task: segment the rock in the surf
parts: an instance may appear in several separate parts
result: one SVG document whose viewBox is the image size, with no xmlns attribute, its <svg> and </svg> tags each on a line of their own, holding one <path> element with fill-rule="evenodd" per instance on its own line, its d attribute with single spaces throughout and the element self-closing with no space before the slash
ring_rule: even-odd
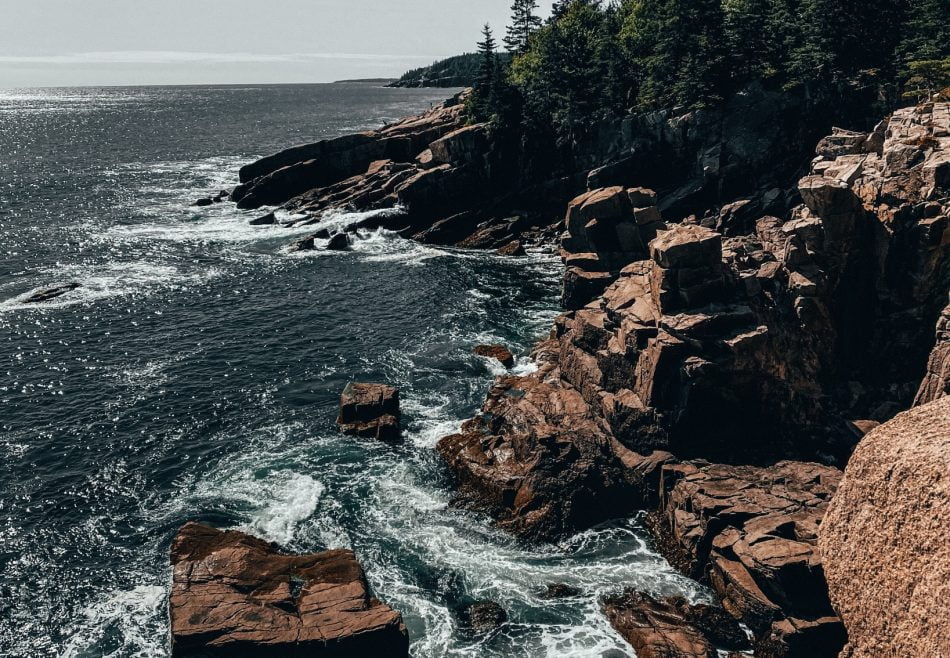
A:
<svg viewBox="0 0 950 658">
<path fill-rule="evenodd" d="M 331 236 L 326 247 L 328 250 L 335 251 L 348 251 L 350 248 L 349 236 L 344 231 Z"/>
<path fill-rule="evenodd" d="M 400 431 L 400 419 L 399 390 L 394 387 L 381 384 L 365 383 L 349 383 L 341 395 L 339 416 L 337 422 L 343 432 L 355 436 L 385 440 L 399 439 Z"/>
<path fill-rule="evenodd" d="M 736 620 L 723 609 L 701 604 L 692 606 L 682 598 L 673 598 L 658 600 L 644 593 L 628 591 L 621 595 L 605 597 L 602 602 L 606 614 L 611 624 L 634 648 L 639 658 L 715 658 L 718 654 L 717 649 L 742 651 L 749 648 L 749 642 Z"/>
<path fill-rule="evenodd" d="M 172 582 L 169 607 L 173 656 L 329 656 L 401 658 L 408 655 L 408 634 L 400 614 L 372 596 L 364 573 L 352 551 L 340 549 L 305 555 L 283 555 L 275 545 L 237 531 L 223 531 L 191 521 L 180 530 L 171 547 Z"/>
<path fill-rule="evenodd" d="M 213 201 L 209 196 L 204 198 L 200 198 L 195 201 L 192 205 L 198 207 L 204 207 L 213 205 Z"/>
<path fill-rule="evenodd" d="M 491 601 L 477 601 L 466 606 L 460 613 L 461 620 L 465 626 L 473 632 L 478 634 L 491 632 L 502 626 L 508 619 L 507 613 L 498 603 Z"/>
<path fill-rule="evenodd" d="M 474 353 L 479 356 L 495 359 L 507 368 L 513 367 L 515 363 L 514 355 L 505 347 L 501 345 L 479 345 L 474 348 Z"/>
<path fill-rule="evenodd" d="M 314 236 L 308 236 L 295 241 L 289 246 L 288 251 L 293 252 L 310 251 L 315 249 Z"/>
<path fill-rule="evenodd" d="M 47 302 L 57 298 L 71 291 L 81 287 L 79 283 L 73 282 L 60 283 L 36 290 L 28 294 L 21 302 L 30 304 Z"/>
<path fill-rule="evenodd" d="M 267 214 L 252 220 L 249 223 L 250 225 L 255 226 L 272 225 L 277 223 L 275 212 L 271 212 Z"/>
</svg>

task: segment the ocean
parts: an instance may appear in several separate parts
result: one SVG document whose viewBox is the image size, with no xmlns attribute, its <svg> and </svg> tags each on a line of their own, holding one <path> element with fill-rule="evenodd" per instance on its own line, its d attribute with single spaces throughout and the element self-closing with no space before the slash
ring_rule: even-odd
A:
<svg viewBox="0 0 950 658">
<path fill-rule="evenodd" d="M 404 614 L 414 656 L 633 656 L 632 650 L 609 626 L 599 608 L 598 597 L 626 586 L 705 601 L 708 593 L 676 572 L 650 548 L 638 517 L 615 521 L 550 546 L 527 546 L 492 528 L 488 518 L 451 507 L 452 481 L 432 448 L 478 409 L 501 366 L 471 354 L 475 344 L 503 342 L 520 355 L 515 372 L 532 370 L 527 354 L 557 314 L 561 267 L 555 255 L 539 252 L 516 258 L 416 244 L 384 231 L 361 232 L 351 252 L 286 253 L 291 240 L 315 229 L 247 225 L 259 213 L 239 212 L 229 203 L 193 208 L 194 199 L 235 185 L 240 165 L 287 146 L 362 130 L 426 108 L 451 93 L 445 90 L 385 89 L 366 84 L 162 87 L 0 90 L 0 648 L 2 656 L 167 656 L 168 548 L 177 529 L 189 519 L 244 530 L 301 553 L 344 546 L 355 550 L 377 596 Z M 386 382 L 402 388 L 405 441 L 392 446 L 340 435 L 333 423 L 340 392 L 350 380 Z M 473 637 L 458 626 L 457 608 L 474 599 L 493 599 L 507 610 L 510 621 L 494 634 Z M 76 282 L 80 287 L 45 305 L 23 304 L 24 293 L 58 282 Z M 542 597 L 548 583 L 566 583 L 582 590 L 578 598 L 552 601 Z M 366 215 L 334 212 L 321 225 L 351 224 Z"/>
</svg>

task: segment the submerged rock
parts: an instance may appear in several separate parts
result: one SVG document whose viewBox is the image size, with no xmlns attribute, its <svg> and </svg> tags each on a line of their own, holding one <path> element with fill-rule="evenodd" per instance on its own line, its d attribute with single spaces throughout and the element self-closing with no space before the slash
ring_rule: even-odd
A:
<svg viewBox="0 0 950 658">
<path fill-rule="evenodd" d="M 504 366 L 509 369 L 513 367 L 515 363 L 514 355 L 505 347 L 501 345 L 478 345 L 473 349 L 476 355 L 488 358 L 492 358 L 498 361 Z"/>
<path fill-rule="evenodd" d="M 399 389 L 387 385 L 367 383 L 349 383 L 341 395 L 339 415 L 336 422 L 344 433 L 356 436 L 384 440 L 394 440 L 400 437 L 400 418 Z"/>
<path fill-rule="evenodd" d="M 198 207 L 203 207 L 210 206 L 214 203 L 213 198 L 207 197 L 205 198 L 200 198 L 195 201 L 192 205 Z"/>
<path fill-rule="evenodd" d="M 944 627 L 950 595 L 950 543 L 946 534 L 950 523 L 950 480 L 947 476 L 947 457 L 950 452 L 950 396 L 909 410 L 871 431 L 856 448 L 821 526 L 819 545 L 832 601 L 848 629 L 849 646 L 846 655 L 856 658 L 875 658 L 879 656 L 950 656 L 950 639 Z"/>
<path fill-rule="evenodd" d="M 561 599 L 578 597 L 582 594 L 582 590 L 576 587 L 562 583 L 548 583 L 542 595 L 545 599 Z"/>
<path fill-rule="evenodd" d="M 371 595 L 363 570 L 350 550 L 333 550 L 307 555 L 284 555 L 273 544 L 237 531 L 223 531 L 191 521 L 180 530 L 171 547 L 172 582 L 169 607 L 173 656 L 322 656 L 366 658 L 396 658 L 408 656 L 408 634 L 401 615 Z"/>
<path fill-rule="evenodd" d="M 60 283 L 36 290 L 28 294 L 22 299 L 22 303 L 28 304 L 41 303 L 47 302 L 57 298 L 71 291 L 81 287 L 81 284 L 74 282 L 68 282 L 64 283 Z"/>
<path fill-rule="evenodd" d="M 492 601 L 478 601 L 465 606 L 460 612 L 460 618 L 464 626 L 477 634 L 489 633 L 501 627 L 508 619 L 507 613 L 500 605 Z"/>
</svg>

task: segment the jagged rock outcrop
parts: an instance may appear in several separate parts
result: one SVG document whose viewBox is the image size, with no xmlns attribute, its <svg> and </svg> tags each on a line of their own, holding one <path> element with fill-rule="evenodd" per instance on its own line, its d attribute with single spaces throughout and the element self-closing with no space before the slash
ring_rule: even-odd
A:
<svg viewBox="0 0 950 658">
<path fill-rule="evenodd" d="M 950 394 L 950 303 L 944 309 L 937 322 L 936 343 L 928 359 L 927 370 L 916 397 L 914 404 L 921 405 L 941 398 Z"/>
<path fill-rule="evenodd" d="M 382 440 L 394 440 L 399 438 L 401 414 L 399 400 L 399 390 L 394 387 L 380 384 L 364 383 L 350 383 L 345 387 L 340 399 L 339 415 L 336 422 L 344 433 L 360 437 Z"/>
<path fill-rule="evenodd" d="M 912 409 L 871 431 L 856 448 L 821 526 L 819 544 L 832 602 L 848 628 L 849 644 L 842 656 L 865 658 L 884 656 L 950 656 L 950 640 L 943 627 L 950 590 L 950 544 L 945 533 L 950 521 L 950 481 L 947 477 L 946 459 L 950 451 L 950 396 Z"/>
<path fill-rule="evenodd" d="M 169 608 L 173 656 L 245 656 L 408 657 L 408 635 L 400 614 L 371 596 L 364 573 L 351 550 L 334 550 L 308 555 L 284 555 L 267 542 L 236 531 L 222 531 L 194 522 L 184 525 L 171 546 L 172 581 Z"/>
<path fill-rule="evenodd" d="M 506 368 L 512 368 L 515 363 L 514 355 L 507 348 L 502 345 L 478 345 L 473 350 L 476 355 L 497 360 Z"/>
<path fill-rule="evenodd" d="M 684 201 L 666 204 L 648 190 L 613 187 L 593 190 L 571 202 L 560 244 L 566 267 L 564 301 L 568 309 L 536 354 L 542 365 L 533 375 L 498 380 L 481 414 L 438 448 L 459 479 L 461 503 L 493 514 L 500 526 L 528 538 L 545 538 L 656 503 L 658 476 L 663 473 L 664 548 L 695 576 L 708 579 L 729 611 L 753 628 L 760 656 L 835 655 L 845 641 L 842 624 L 829 604 L 816 547 L 817 528 L 840 472 L 809 460 L 844 463 L 863 432 L 910 405 L 931 360 L 921 397 L 938 393 L 945 380 L 943 342 L 934 349 L 933 330 L 950 290 L 950 105 L 943 103 L 903 109 L 868 134 L 837 130 L 820 144 L 817 157 L 796 190 L 802 201 L 783 218 L 761 213 L 762 204 L 741 203 L 688 217 L 679 225 L 664 224 L 662 215 Z M 677 459 L 713 459 L 734 464 L 677 463 Z M 599 182 L 619 173 L 605 170 L 591 177 Z"/>
<path fill-rule="evenodd" d="M 28 293 L 22 297 L 21 302 L 27 304 L 37 304 L 51 301 L 81 287 L 78 282 L 66 282 L 53 284 L 46 287 L 37 289 Z"/>
<path fill-rule="evenodd" d="M 749 648 L 749 642 L 736 620 L 723 609 L 703 604 L 692 605 L 680 598 L 656 599 L 646 594 L 633 591 L 627 591 L 620 595 L 606 597 L 601 601 L 604 611 L 611 624 L 634 648 L 638 658 L 718 658 L 718 650 L 729 651 L 741 651 Z"/>
<path fill-rule="evenodd" d="M 781 462 L 771 467 L 731 466 L 696 462 L 663 466 L 659 512 L 651 518 L 651 526 L 660 538 L 660 547 L 671 561 L 692 577 L 708 581 L 721 598 L 723 606 L 755 632 L 758 656 L 837 656 L 846 639 L 844 628 L 831 607 L 816 546 L 819 526 L 842 473 L 833 467 L 801 462 Z"/>
</svg>

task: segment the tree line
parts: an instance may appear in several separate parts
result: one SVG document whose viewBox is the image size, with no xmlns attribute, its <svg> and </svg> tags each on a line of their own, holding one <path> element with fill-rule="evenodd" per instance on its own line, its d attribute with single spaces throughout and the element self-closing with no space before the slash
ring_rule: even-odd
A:
<svg viewBox="0 0 950 658">
<path fill-rule="evenodd" d="M 514 0 L 511 22 L 502 41 L 511 58 L 501 62 L 492 29 L 486 24 L 478 46 L 479 71 L 468 109 L 473 121 L 490 121 L 495 128 L 524 136 L 545 133 L 560 147 L 569 147 L 598 119 L 657 109 L 693 109 L 713 106 L 751 83 L 802 94 L 806 98 L 830 98 L 857 89 L 873 89 L 880 98 L 894 103 L 902 96 L 921 100 L 950 84 L 950 1 L 941 0 L 557 0 L 546 20 L 538 18 L 538 0 Z"/>
</svg>

